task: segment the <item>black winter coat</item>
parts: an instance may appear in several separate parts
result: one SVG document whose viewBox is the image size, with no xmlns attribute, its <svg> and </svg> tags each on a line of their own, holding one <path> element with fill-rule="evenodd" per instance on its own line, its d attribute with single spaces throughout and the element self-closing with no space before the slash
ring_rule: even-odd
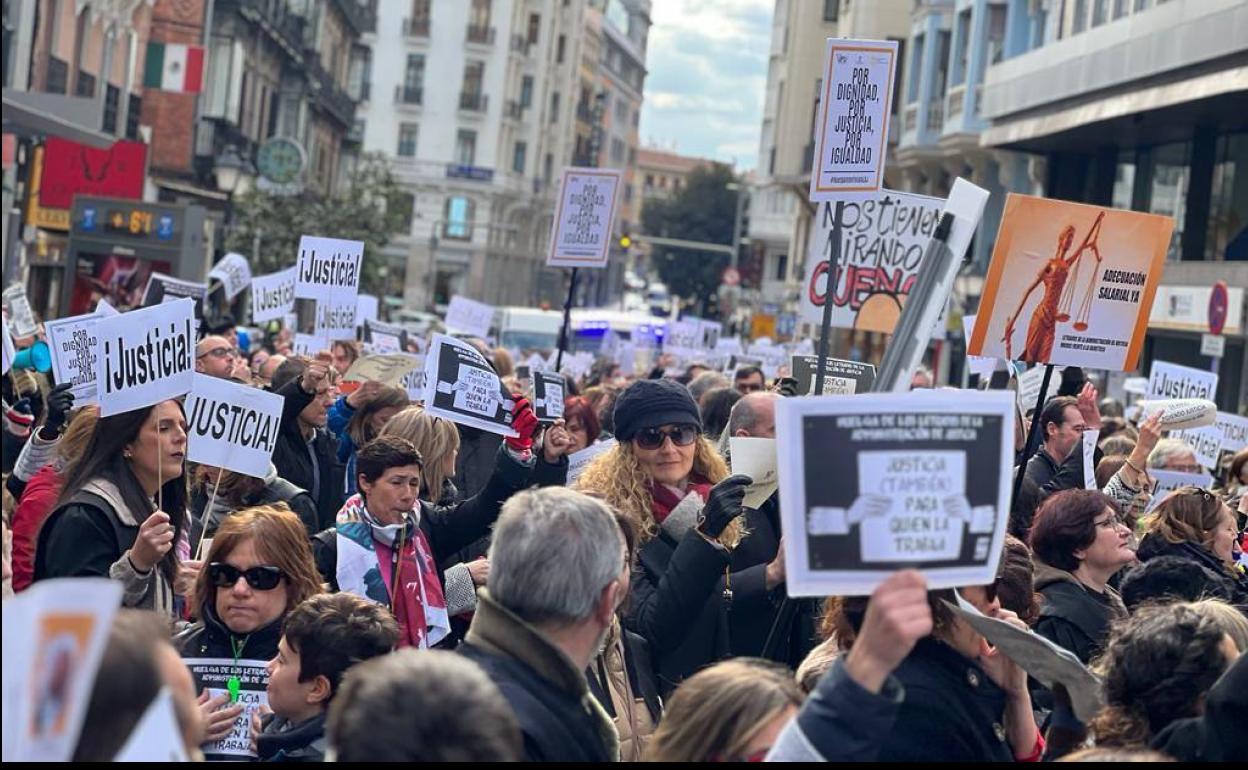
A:
<svg viewBox="0 0 1248 770">
<path fill-rule="evenodd" d="M 310 445 L 301 432 L 298 416 L 315 396 L 302 390 L 297 377 L 275 391 L 284 398 L 283 410 L 277 445 L 271 459 L 280 477 L 311 493 L 316 504 L 318 516 L 315 532 L 333 525 L 334 519 L 344 500 L 344 469 L 337 456 L 337 441 L 325 428 L 317 428 Z"/>
<path fill-rule="evenodd" d="M 884 739 L 877 759 L 881 762 L 1014 762 L 1004 725 L 1007 695 L 980 667 L 943 642 L 928 637 L 920 640 L 893 675 L 903 688 L 904 698 L 891 729 Z"/>
<path fill-rule="evenodd" d="M 1107 637 L 1111 623 L 1127 616 L 1127 611 L 1114 589 L 1108 587 L 1103 595 L 1082 586 L 1071 573 L 1059 570 L 1036 560 L 1035 589 L 1043 598 L 1039 618 L 1034 627 L 1036 633 L 1072 652 L 1086 665 L 1100 652 Z"/>
<path fill-rule="evenodd" d="M 1137 556 L 1142 563 L 1158 556 L 1173 556 L 1197 563 L 1219 576 L 1226 577 L 1225 585 L 1231 592 L 1230 601 L 1248 615 L 1248 576 L 1243 573 L 1233 573 L 1207 548 L 1191 542 L 1171 543 L 1159 534 L 1149 533 L 1142 540 L 1137 550 Z"/>
<path fill-rule="evenodd" d="M 457 424 L 461 441 L 456 463 L 456 473 L 454 481 L 461 500 L 466 500 L 476 495 L 485 485 L 493 472 L 495 457 L 503 443 L 503 439 L 501 435 Z"/>
<path fill-rule="evenodd" d="M 233 634 L 218 617 L 213 602 L 209 602 L 202 608 L 200 621 L 174 636 L 171 642 L 182 658 L 235 658 L 234 642 L 243 645 L 238 658 L 242 659 L 268 661 L 277 655 L 284 616 L 264 627 L 248 634 Z M 197 681 L 197 691 L 201 688 Z"/>
<path fill-rule="evenodd" d="M 219 495 L 215 501 L 216 515 L 206 519 L 205 514 L 210 495 L 203 486 L 198 487 L 192 495 L 190 505 L 192 517 L 189 539 L 192 555 L 197 552 L 201 537 L 213 538 L 224 516 L 220 516 L 222 507 L 238 510 L 249 507 L 286 503 L 299 518 L 310 538 L 320 531 L 318 510 L 315 502 L 307 491 L 279 477 L 274 477 L 259 492 L 244 499 L 243 504 L 233 509 Z"/>
</svg>

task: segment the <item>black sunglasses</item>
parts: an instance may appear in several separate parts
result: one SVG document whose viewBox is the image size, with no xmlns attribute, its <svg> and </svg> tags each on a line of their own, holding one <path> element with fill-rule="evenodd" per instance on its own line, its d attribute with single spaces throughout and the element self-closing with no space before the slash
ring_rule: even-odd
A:
<svg viewBox="0 0 1248 770">
<path fill-rule="evenodd" d="M 660 448 L 668 437 L 677 446 L 684 447 L 693 444 L 697 438 L 699 432 L 696 426 L 688 424 L 676 426 L 668 430 L 664 430 L 657 428 L 646 428 L 639 431 L 636 435 L 635 440 L 638 446 L 644 449 L 651 450 Z"/>
<path fill-rule="evenodd" d="M 214 562 L 209 565 L 209 579 L 213 586 L 220 588 L 230 588 L 236 584 L 241 575 L 252 589 L 265 591 L 277 588 L 284 576 L 279 568 L 272 566 L 256 566 L 243 571 L 227 563 Z"/>
</svg>

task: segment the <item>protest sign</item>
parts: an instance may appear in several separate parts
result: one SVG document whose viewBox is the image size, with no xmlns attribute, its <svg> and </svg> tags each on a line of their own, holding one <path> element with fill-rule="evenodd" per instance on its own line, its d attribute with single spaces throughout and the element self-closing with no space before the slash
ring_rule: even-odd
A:
<svg viewBox="0 0 1248 770">
<path fill-rule="evenodd" d="M 777 467 L 776 444 L 775 438 L 729 437 L 729 451 L 732 475 L 742 474 L 751 478 L 752 482 L 746 490 L 743 505 L 747 508 L 758 510 L 776 491 L 779 483 Z"/>
<path fill-rule="evenodd" d="M 252 301 L 252 321 L 257 324 L 280 319 L 293 311 L 295 296 L 295 286 L 297 267 L 292 267 L 272 274 L 255 277 L 252 281 L 251 297 Z"/>
<path fill-rule="evenodd" d="M 1201 466 L 1212 470 L 1216 470 L 1223 438 L 1223 431 L 1216 424 L 1208 426 L 1183 430 L 1174 432 L 1173 436 L 1185 442 L 1192 450 Z"/>
<path fill-rule="evenodd" d="M 11 336 L 9 323 L 6 317 L 2 322 L 3 330 L 3 355 L 2 366 L 0 366 L 0 374 L 6 374 L 10 371 L 16 352 L 13 340 Z"/>
<path fill-rule="evenodd" d="M 1035 366 L 1019 375 L 1017 381 L 1018 385 L 1017 398 L 1020 407 L 1025 414 L 1035 409 L 1037 401 L 1040 396 L 1040 390 L 1043 383 L 1045 366 Z M 1042 403 L 1046 402 L 1057 394 L 1061 384 L 1061 373 L 1065 367 L 1055 367 Z"/>
<path fill-rule="evenodd" d="M 377 321 L 379 313 L 379 301 L 376 296 L 365 294 L 359 294 L 357 297 L 357 308 L 356 313 L 357 323 L 362 323 L 366 320 Z"/>
<path fill-rule="evenodd" d="M 3 743 L 3 761 L 61 762 L 70 760 L 75 749 L 93 685 L 115 614 L 121 603 L 123 588 L 119 582 L 102 577 L 43 580 L 3 603 Z"/>
<path fill-rule="evenodd" d="M 100 319 L 95 330 L 99 341 L 97 349 L 96 388 L 101 418 L 144 407 L 186 394 L 192 386 L 196 322 L 194 318 L 194 300 L 185 298 L 152 307 L 134 310 L 121 315 Z"/>
<path fill-rule="evenodd" d="M 1192 473 L 1150 469 L 1149 474 L 1156 482 L 1152 497 L 1146 508 L 1146 512 L 1151 512 L 1168 495 L 1174 490 L 1184 486 L 1194 486 L 1201 489 L 1210 489 L 1214 478 L 1208 473 Z"/>
<path fill-rule="evenodd" d="M 279 395 L 219 378 L 196 373 L 185 407 L 188 429 L 187 460 L 263 479 L 267 475 L 278 438 L 284 399 Z"/>
<path fill-rule="evenodd" d="M 974 356 L 967 354 L 967 361 L 968 372 L 979 376 L 981 380 L 990 378 L 996 367 L 996 359 L 991 357 Z M 976 315 L 964 315 L 963 320 L 964 337 L 968 345 L 971 337 L 976 318 Z"/>
<path fill-rule="evenodd" d="M 1215 401 L 1219 376 L 1215 373 L 1162 361 L 1154 360 L 1150 369 L 1146 398 L 1150 399 L 1181 399 L 1196 398 Z"/>
<path fill-rule="evenodd" d="M 425 383 L 423 398 L 425 410 L 432 415 L 444 417 L 454 422 L 511 437 L 519 435 L 511 427 L 513 402 L 490 363 L 470 344 L 446 335 L 435 334 L 426 360 Z"/>
<path fill-rule="evenodd" d="M 762 369 L 764 362 L 762 358 L 740 354 L 730 354 L 723 371 L 735 378 L 736 373 L 739 369 L 747 367 L 756 367 Z"/>
<path fill-rule="evenodd" d="M 409 400 L 413 402 L 423 402 L 425 379 L 424 369 L 426 359 L 425 355 L 413 355 L 415 368 L 404 376 L 399 383 L 399 387 L 404 388 L 408 395 Z"/>
<path fill-rule="evenodd" d="M 52 363 L 52 370 L 57 383 L 70 383 L 75 407 L 97 403 L 96 388 L 99 338 L 95 329 L 101 319 L 98 309 L 95 313 L 48 321 L 44 325 Z"/>
<path fill-rule="evenodd" d="M 610 249 L 617 197 L 622 178 L 621 171 L 614 169 L 582 168 L 565 168 L 561 180 L 557 207 L 552 222 L 549 254 L 546 263 L 548 267 L 577 267 L 600 268 L 607 264 Z"/>
<path fill-rule="evenodd" d="M 1174 224 L 1170 217 L 1009 193 L 990 265 L 969 352 L 976 355 L 1023 361 L 1125 371 L 1136 368 Z"/>
<path fill-rule="evenodd" d="M 94 313 L 102 317 L 107 317 L 121 314 L 106 300 L 102 298 L 97 303 Z"/>
<path fill-rule="evenodd" d="M 344 380 L 357 382 L 376 381 L 386 386 L 400 387 L 410 373 L 420 368 L 420 357 L 405 353 L 394 353 L 365 356 L 358 359 L 352 364 L 344 376 Z"/>
<path fill-rule="evenodd" d="M 214 266 L 208 275 L 210 281 L 214 279 L 221 282 L 228 300 L 232 300 L 251 283 L 252 277 L 249 263 L 245 257 L 237 253 L 228 253 Z"/>
<path fill-rule="evenodd" d="M 358 291 L 364 246 L 363 242 L 303 235 L 300 239 L 294 297 L 327 301 L 345 302 L 349 299 L 353 307 Z"/>
<path fill-rule="evenodd" d="M 567 485 L 572 486 L 589 465 L 601 455 L 615 447 L 617 443 L 615 439 L 610 439 L 595 443 L 584 449 L 568 455 L 569 464 L 567 478 Z"/>
<path fill-rule="evenodd" d="M 876 371 L 874 365 L 832 358 L 828 358 L 825 367 L 825 375 L 823 395 L 848 395 L 869 392 L 875 379 Z M 798 381 L 798 395 L 815 395 L 814 390 L 816 370 L 818 363 L 818 356 L 804 356 L 796 355 L 791 358 L 791 375 Z"/>
<path fill-rule="evenodd" d="M 1221 450 L 1226 451 L 1236 452 L 1248 446 L 1248 417 L 1241 416 L 1224 412 L 1218 412 L 1215 423 L 1222 435 Z"/>
<path fill-rule="evenodd" d="M 833 327 L 892 333 L 918 274 L 928 244 L 947 202 L 939 198 L 885 190 L 866 200 L 845 202 L 842 213 L 841 248 L 831 300 L 831 323 Z M 821 324 L 824 304 L 828 300 L 829 269 L 834 233 L 834 205 L 823 202 L 812 225 L 805 268 L 801 305 L 802 319 L 814 324 Z"/>
<path fill-rule="evenodd" d="M 365 317 L 362 324 L 364 340 L 373 346 L 374 351 L 381 353 L 406 352 L 408 343 L 408 333 L 403 327 L 393 324 L 384 323 Z"/>
<path fill-rule="evenodd" d="M 564 414 L 565 381 L 561 375 L 549 372 L 537 372 L 533 379 L 534 395 L 533 407 L 535 415 L 541 423 L 551 423 L 558 419 L 562 419 Z"/>
<path fill-rule="evenodd" d="M 722 326 L 720 322 L 703 320 L 700 324 L 699 332 L 701 349 L 708 352 L 717 350 L 719 338 L 722 332 Z"/>
<path fill-rule="evenodd" d="M 34 335 L 38 329 L 38 325 L 26 294 L 26 287 L 22 284 L 14 284 L 3 291 L 3 301 L 8 307 L 12 332 L 15 336 L 20 338 Z"/>
<path fill-rule="evenodd" d="M 250 659 L 212 658 L 184 658 L 183 662 L 189 669 L 195 682 L 197 691 L 207 690 L 211 698 L 236 691 L 237 697 L 232 705 L 242 705 L 244 709 L 235 720 L 231 731 L 224 739 L 202 746 L 206 761 L 236 761 L 257 757 L 250 747 L 251 718 L 254 713 L 268 707 L 267 685 L 268 681 L 267 661 Z"/>
<path fill-rule="evenodd" d="M 539 354 L 535 353 L 530 355 L 526 363 L 528 366 L 531 373 L 550 370 L 550 366 L 546 359 Z"/>
<path fill-rule="evenodd" d="M 564 356 L 562 369 L 560 371 L 567 374 L 575 380 L 586 376 L 590 371 L 594 362 L 594 354 L 583 351 L 579 351 L 573 354 Z M 557 354 L 552 354 L 552 358 L 547 370 L 555 373 L 554 358 Z"/>
<path fill-rule="evenodd" d="M 932 589 L 991 583 L 995 578 L 1009 513 L 1015 415 L 1012 394 L 998 391 L 917 391 L 906 393 L 867 394 L 846 398 L 818 397 L 780 400 L 775 407 L 783 517 L 789 596 L 867 595 L 896 569 L 920 568 Z"/>
<path fill-rule="evenodd" d="M 720 336 L 714 348 L 715 352 L 720 354 L 729 355 L 743 353 L 744 351 L 741 340 L 739 336 L 725 337 Z"/>
<path fill-rule="evenodd" d="M 292 344 L 294 353 L 301 356 L 315 357 L 319 353 L 329 349 L 329 343 L 327 339 L 314 334 L 295 333 Z"/>
<path fill-rule="evenodd" d="M 150 277 L 140 306 L 149 308 L 161 304 L 176 301 L 187 297 L 194 301 L 194 314 L 196 319 L 202 318 L 203 312 L 203 303 L 207 293 L 207 284 L 184 280 L 163 274 L 154 272 Z"/>
<path fill-rule="evenodd" d="M 116 763 L 135 762 L 191 762 L 184 745 L 182 731 L 177 719 L 174 703 L 170 689 L 166 686 L 161 688 L 112 761 Z"/>
<path fill-rule="evenodd" d="M 336 297 L 329 300 L 323 299 L 315 301 L 315 310 L 313 334 L 326 341 L 354 339 L 356 335 L 356 322 L 357 304 L 355 296 L 342 299 Z"/>
<path fill-rule="evenodd" d="M 1020 628 L 1000 619 L 985 616 L 975 607 L 957 594 L 957 604 L 943 600 L 945 604 L 987 640 L 990 644 L 1043 685 L 1051 689 L 1056 685 L 1062 685 L 1070 696 L 1076 718 L 1087 724 L 1103 707 L 1101 681 L 1070 651 L 1029 630 Z"/>
<path fill-rule="evenodd" d="M 1084 480 L 1086 489 L 1094 490 L 1098 489 L 1095 476 L 1096 463 L 1095 456 L 1100 430 L 1096 429 L 1082 431 L 1081 444 Z"/>
<path fill-rule="evenodd" d="M 445 323 L 448 332 L 468 334 L 483 338 L 488 337 L 494 315 L 494 307 L 457 295 L 452 298 L 448 306 Z"/>
<path fill-rule="evenodd" d="M 827 201 L 871 194 L 878 191 L 882 184 L 898 46 L 897 41 L 859 40 L 827 38 L 825 62 L 812 168 L 809 195 L 810 201 Z"/>
</svg>

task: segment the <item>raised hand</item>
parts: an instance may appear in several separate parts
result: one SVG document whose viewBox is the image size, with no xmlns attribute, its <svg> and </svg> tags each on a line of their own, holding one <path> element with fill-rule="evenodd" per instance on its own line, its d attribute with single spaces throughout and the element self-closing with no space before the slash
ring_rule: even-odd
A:
<svg viewBox="0 0 1248 770">
<path fill-rule="evenodd" d="M 130 551 L 130 559 L 136 569 L 145 573 L 150 571 L 172 547 L 174 538 L 174 530 L 168 514 L 162 511 L 155 511 L 140 526 L 138 535 Z"/>
<path fill-rule="evenodd" d="M 933 622 L 924 576 L 916 570 L 904 570 L 893 574 L 877 587 L 871 596 L 861 628 L 846 659 L 846 668 L 851 678 L 865 689 L 878 694 L 886 679 L 907 656 L 918 641 L 932 632 Z"/>
</svg>

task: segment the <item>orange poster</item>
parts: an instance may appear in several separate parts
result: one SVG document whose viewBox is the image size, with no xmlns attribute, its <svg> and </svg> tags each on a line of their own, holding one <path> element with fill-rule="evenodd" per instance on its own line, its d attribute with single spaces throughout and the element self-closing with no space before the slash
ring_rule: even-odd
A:
<svg viewBox="0 0 1248 770">
<path fill-rule="evenodd" d="M 1175 221 L 1169 217 L 1009 193 L 969 348 L 969 354 L 1038 363 L 1127 371 L 1135 369 Z"/>
</svg>

